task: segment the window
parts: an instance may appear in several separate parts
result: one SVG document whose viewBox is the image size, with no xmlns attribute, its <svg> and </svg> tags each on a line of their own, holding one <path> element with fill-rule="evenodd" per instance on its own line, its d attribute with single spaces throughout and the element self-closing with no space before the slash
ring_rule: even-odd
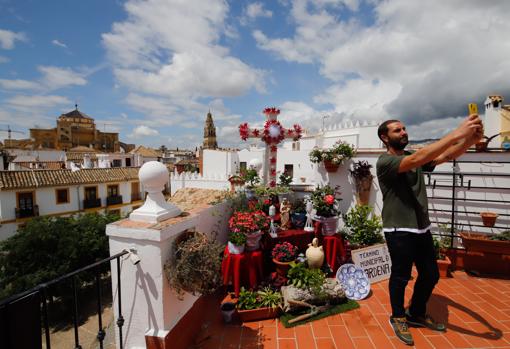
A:
<svg viewBox="0 0 510 349">
<path fill-rule="evenodd" d="M 34 202 L 33 196 L 33 192 L 26 192 L 22 193 L 18 193 L 18 208 L 21 210 L 33 210 Z"/>
<path fill-rule="evenodd" d="M 247 162 L 240 162 L 240 171 L 241 173 L 246 171 L 247 167 Z"/>
<path fill-rule="evenodd" d="M 293 177 L 293 164 L 285 164 L 284 167 L 284 173 L 291 177 L 292 179 Z"/>
<path fill-rule="evenodd" d="M 93 200 L 97 199 L 97 187 L 86 187 L 84 188 L 85 192 L 85 200 Z"/>
<path fill-rule="evenodd" d="M 56 192 L 56 203 L 58 204 L 62 204 L 69 203 L 69 188 L 63 188 L 61 189 L 56 189 L 55 194 Z"/>
<path fill-rule="evenodd" d="M 110 197 L 118 196 L 119 194 L 119 186 L 117 185 L 108 185 L 107 188 L 107 196 Z"/>
<path fill-rule="evenodd" d="M 131 165 L 131 159 L 130 158 L 126 158 L 125 160 L 126 162 L 126 167 L 130 167 Z"/>
<path fill-rule="evenodd" d="M 121 167 L 122 165 L 122 163 L 120 159 L 114 159 L 112 162 L 112 167 Z"/>
</svg>

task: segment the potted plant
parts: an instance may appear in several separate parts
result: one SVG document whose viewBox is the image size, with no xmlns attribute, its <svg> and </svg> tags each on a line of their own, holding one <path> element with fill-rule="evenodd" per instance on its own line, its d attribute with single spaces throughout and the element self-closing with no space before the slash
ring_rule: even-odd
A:
<svg viewBox="0 0 510 349">
<path fill-rule="evenodd" d="M 241 254 L 244 252 L 245 244 L 247 239 L 245 234 L 240 232 L 230 232 L 229 235 L 228 247 L 229 253 L 234 254 Z"/>
<path fill-rule="evenodd" d="M 480 215 L 482 219 L 483 225 L 487 227 L 493 227 L 495 224 L 498 214 L 497 214 L 493 212 L 486 211 L 484 212 L 480 212 Z"/>
<path fill-rule="evenodd" d="M 311 195 L 311 199 L 315 213 L 314 219 L 322 223 L 322 233 L 327 236 L 334 235 L 336 232 L 338 224 L 338 214 L 339 216 L 338 202 L 340 201 L 338 187 L 333 188 L 328 185 L 322 186 L 324 187 L 317 186 Z"/>
<path fill-rule="evenodd" d="M 354 147 L 346 142 L 341 141 L 337 141 L 331 148 L 324 149 L 314 148 L 309 154 L 310 161 L 313 163 L 318 163 L 323 162 L 325 167 L 328 172 L 336 172 L 343 161 L 351 158 L 355 155 L 355 151 Z"/>
<path fill-rule="evenodd" d="M 369 201 L 370 194 L 370 190 L 373 180 L 373 176 L 370 170 L 373 166 L 367 161 L 358 161 L 353 164 L 353 169 L 349 170 L 350 174 L 354 180 L 355 184 L 356 192 L 356 196 L 358 205 L 367 205 Z"/>
<path fill-rule="evenodd" d="M 245 170 L 245 171 L 241 173 L 241 176 L 245 183 L 245 190 L 247 198 L 249 199 L 253 198 L 254 194 L 253 190 L 255 186 L 259 183 L 260 183 L 260 178 L 257 171 L 252 168 L 250 168 Z"/>
<path fill-rule="evenodd" d="M 305 199 L 297 199 L 294 203 L 292 209 L 291 217 L 291 221 L 294 227 L 299 229 L 303 228 L 306 222 L 306 204 L 304 200 Z"/>
<path fill-rule="evenodd" d="M 320 293 L 321 289 L 324 284 L 326 280 L 326 275 L 319 269 L 311 269 L 307 267 L 304 263 L 298 263 L 292 262 L 289 270 L 287 274 L 288 276 L 288 284 L 294 286 L 298 288 L 311 290 L 312 292 L 316 294 Z"/>
<path fill-rule="evenodd" d="M 215 240 L 200 232 L 193 232 L 175 241 L 175 251 L 165 263 L 164 270 L 170 285 L 179 298 L 182 298 L 186 292 L 196 295 L 205 294 L 210 294 L 216 291 L 222 284 L 221 270 L 222 256 L 224 247 Z"/>
<path fill-rule="evenodd" d="M 468 251 L 486 253 L 503 254 L 507 255 L 510 254 L 510 230 L 506 230 L 497 234 L 484 234 L 468 232 L 460 232 L 460 237 L 461 235 L 463 245 Z"/>
<path fill-rule="evenodd" d="M 448 278 L 448 270 L 451 264 L 450 260 L 447 255 L 443 252 L 447 244 L 450 248 L 450 243 L 448 242 L 448 238 L 444 237 L 434 237 L 433 240 L 434 244 L 434 248 L 440 277 L 443 278 Z"/>
<path fill-rule="evenodd" d="M 290 195 L 292 192 L 291 188 L 290 190 L 290 185 L 292 181 L 292 177 L 290 176 L 285 172 L 279 176 L 279 182 L 277 186 L 272 189 L 276 189 L 276 194 L 278 195 L 280 203 L 282 200 L 283 202 L 283 198 L 288 198 L 286 199 L 290 200 Z"/>
<path fill-rule="evenodd" d="M 344 232 L 346 240 L 352 245 L 356 245 L 358 247 L 364 247 L 384 242 L 384 239 L 382 233 L 382 225 L 381 218 L 377 215 L 373 213 L 373 207 L 366 205 L 357 205 L 350 209 L 348 213 L 343 216 L 345 227 Z"/>
<path fill-rule="evenodd" d="M 268 230 L 270 221 L 270 218 L 261 210 L 244 212 L 235 211 L 229 220 L 229 227 L 232 232 L 239 232 L 245 234 L 246 238 L 246 248 L 251 251 L 259 248 L 261 238 L 264 232 Z"/>
<path fill-rule="evenodd" d="M 242 322 L 255 321 L 264 319 L 275 318 L 279 315 L 281 307 L 282 299 L 281 293 L 269 287 L 264 287 L 263 289 L 256 291 L 252 291 L 241 288 L 238 300 L 236 305 L 239 317 Z"/>
<path fill-rule="evenodd" d="M 271 255 L 274 263 L 276 267 L 276 270 L 278 274 L 285 277 L 287 273 L 287 271 L 290 267 L 290 263 L 294 261 L 297 255 L 298 249 L 297 247 L 288 242 L 284 241 L 284 242 L 275 245 L 275 246 L 272 250 Z"/>
</svg>

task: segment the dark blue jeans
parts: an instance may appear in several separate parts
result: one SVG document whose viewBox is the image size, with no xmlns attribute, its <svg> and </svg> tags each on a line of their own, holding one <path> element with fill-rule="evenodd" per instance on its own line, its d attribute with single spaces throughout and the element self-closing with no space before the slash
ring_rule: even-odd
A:
<svg viewBox="0 0 510 349">
<path fill-rule="evenodd" d="M 389 282 L 389 291 L 393 317 L 405 317 L 404 301 L 405 289 L 411 276 L 413 262 L 416 266 L 418 276 L 414 288 L 409 311 L 414 316 L 421 316 L 426 314 L 426 305 L 435 286 L 439 279 L 439 273 L 436 260 L 432 237 L 430 231 L 420 234 L 397 230 L 392 232 L 385 232 L 385 236 L 392 263 L 391 274 Z"/>
</svg>

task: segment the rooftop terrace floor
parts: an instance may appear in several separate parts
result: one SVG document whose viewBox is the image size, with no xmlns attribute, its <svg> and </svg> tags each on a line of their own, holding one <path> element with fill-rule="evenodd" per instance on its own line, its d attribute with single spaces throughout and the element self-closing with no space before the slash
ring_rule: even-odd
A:
<svg viewBox="0 0 510 349">
<path fill-rule="evenodd" d="M 194 349 L 232 349 L 236 348 L 293 349 L 347 349 L 352 348 L 363 349 L 410 348 L 396 338 L 389 324 L 390 305 L 386 281 L 372 285 L 372 292 L 367 299 L 360 301 L 360 308 L 292 328 L 287 329 L 276 319 L 256 322 L 224 324 L 219 311 L 219 301 L 209 302 L 204 312 L 205 320 L 201 333 L 197 335 Z M 455 271 L 452 278 L 442 279 L 436 287 L 429 303 L 428 312 L 437 320 L 447 324 L 447 333 L 441 333 L 419 328 L 410 328 L 415 342 L 415 348 L 434 348 L 438 349 L 453 348 L 510 348 L 510 279 L 506 280 L 471 276 L 462 271 Z M 408 300 L 412 292 L 414 281 L 410 281 L 406 294 Z"/>
</svg>

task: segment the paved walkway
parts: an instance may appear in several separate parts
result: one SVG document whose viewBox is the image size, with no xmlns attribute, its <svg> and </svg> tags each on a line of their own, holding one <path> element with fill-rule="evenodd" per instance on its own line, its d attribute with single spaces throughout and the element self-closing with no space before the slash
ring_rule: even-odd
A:
<svg viewBox="0 0 510 349">
<path fill-rule="evenodd" d="M 372 349 L 410 348 L 399 341 L 394 335 L 388 322 L 390 311 L 389 298 L 386 281 L 372 285 L 372 294 L 360 303 L 359 309 L 336 315 L 293 328 L 287 329 L 277 320 L 268 320 L 243 324 L 237 323 L 226 325 L 222 321 L 218 303 L 211 302 L 205 312 L 206 320 L 193 348 L 198 349 L 250 349 L 254 348 L 275 349 Z M 510 280 L 503 280 L 470 276 L 461 271 L 455 271 L 452 278 L 440 280 L 430 301 L 429 313 L 438 320 L 447 323 L 448 331 L 443 334 L 426 329 L 411 328 L 415 343 L 415 348 L 421 349 L 472 348 L 510 348 Z M 406 296 L 410 296 L 414 282 L 410 281 Z"/>
</svg>

